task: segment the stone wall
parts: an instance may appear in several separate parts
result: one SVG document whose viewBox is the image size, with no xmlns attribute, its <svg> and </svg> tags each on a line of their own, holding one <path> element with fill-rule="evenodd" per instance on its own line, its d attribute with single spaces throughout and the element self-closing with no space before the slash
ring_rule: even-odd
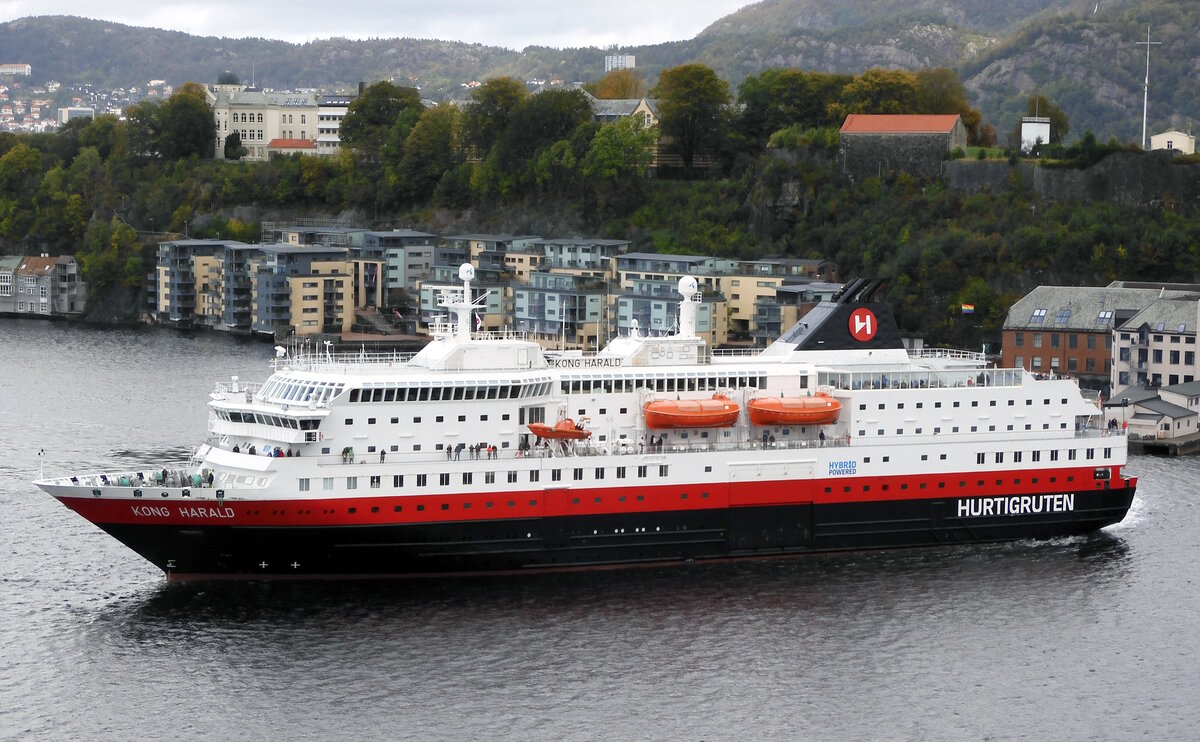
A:
<svg viewBox="0 0 1200 742">
<path fill-rule="evenodd" d="M 1163 150 L 1149 153 L 1121 152 L 1110 155 L 1092 167 L 1084 169 L 1047 167 L 1031 162 L 1019 162 L 1013 166 L 1006 162 L 958 160 L 945 163 L 945 178 L 950 189 L 966 192 L 999 192 L 1016 189 L 1029 191 L 1044 199 L 1054 201 L 1106 201 L 1120 205 L 1145 208 L 1170 208 L 1175 205 L 1200 206 L 1200 164 L 1175 164 L 1173 156 Z"/>
<path fill-rule="evenodd" d="M 948 136 L 944 134 L 919 134 L 897 135 L 865 134 L 842 134 L 840 141 L 842 172 L 856 179 L 885 176 L 901 172 L 907 172 L 917 177 L 939 177 L 942 173 L 942 169 L 948 150 Z"/>
</svg>

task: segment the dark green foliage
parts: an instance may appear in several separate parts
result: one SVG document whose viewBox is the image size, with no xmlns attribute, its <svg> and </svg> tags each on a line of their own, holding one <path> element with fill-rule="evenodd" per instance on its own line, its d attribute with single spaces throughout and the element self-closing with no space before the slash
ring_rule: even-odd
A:
<svg viewBox="0 0 1200 742">
<path fill-rule="evenodd" d="M 183 86 L 157 109 L 157 151 L 164 159 L 173 160 L 191 157 L 212 158 L 214 153 L 213 144 L 216 137 L 216 127 L 212 109 L 208 105 L 203 88 L 195 83 L 188 83 Z"/>
<path fill-rule="evenodd" d="M 697 155 L 705 153 L 713 154 L 724 139 L 727 122 L 725 108 L 729 101 L 728 83 L 718 78 L 711 68 L 701 64 L 686 64 L 663 71 L 658 83 L 650 94 L 659 99 L 660 137 L 668 150 L 680 156 L 686 174 L 691 176 Z"/>
<path fill-rule="evenodd" d="M 392 135 L 398 124 L 406 124 L 408 128 L 397 132 L 393 140 L 402 143 L 421 111 L 419 92 L 413 88 L 396 86 L 383 80 L 370 86 L 350 103 L 345 117 L 340 126 L 339 136 L 344 146 L 357 150 L 370 158 L 377 158 Z"/>
<path fill-rule="evenodd" d="M 487 80 L 479 87 L 472 91 L 472 102 L 465 107 L 463 115 L 464 135 L 466 143 L 484 152 L 490 150 L 495 142 L 503 135 L 516 108 L 529 96 L 523 82 L 509 77 L 501 77 Z"/>
<path fill-rule="evenodd" d="M 247 154 L 248 150 L 242 144 L 239 131 L 234 129 L 225 140 L 223 153 L 224 159 L 232 161 L 239 160 Z"/>
<path fill-rule="evenodd" d="M 800 130 L 819 127 L 840 125 L 841 121 L 830 116 L 830 106 L 837 101 L 842 89 L 852 80 L 852 76 L 787 69 L 771 69 L 746 79 L 739 88 L 738 101 L 742 109 L 734 124 L 734 135 L 740 140 L 743 149 L 752 150 L 761 149 L 774 132 L 790 127 L 796 127 Z"/>
</svg>

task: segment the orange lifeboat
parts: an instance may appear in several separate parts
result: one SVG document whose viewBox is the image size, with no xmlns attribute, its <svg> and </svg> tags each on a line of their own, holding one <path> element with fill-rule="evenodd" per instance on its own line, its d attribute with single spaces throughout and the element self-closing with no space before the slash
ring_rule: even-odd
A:
<svg viewBox="0 0 1200 742">
<path fill-rule="evenodd" d="M 532 423 L 527 425 L 528 429 L 539 438 L 562 440 L 582 440 L 591 436 L 591 431 L 584 429 L 568 418 L 560 421 L 553 427 L 544 423 Z"/>
<path fill-rule="evenodd" d="M 740 407 L 726 396 L 719 394 L 714 394 L 712 399 L 688 400 L 659 400 L 646 403 L 643 407 L 643 414 L 648 428 L 654 430 L 689 428 L 704 428 L 729 427 L 736 423 L 740 413 Z"/>
<path fill-rule="evenodd" d="M 757 426 L 788 425 L 822 425 L 835 423 L 838 419 L 842 405 L 839 401 L 830 397 L 824 393 L 819 393 L 813 396 L 797 397 L 764 397 L 751 400 L 748 404 L 748 413 L 751 423 Z"/>
</svg>

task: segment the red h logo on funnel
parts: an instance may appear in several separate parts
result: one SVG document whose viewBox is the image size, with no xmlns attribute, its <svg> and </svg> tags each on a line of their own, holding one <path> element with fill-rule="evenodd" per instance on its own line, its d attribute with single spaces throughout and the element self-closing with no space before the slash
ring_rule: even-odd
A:
<svg viewBox="0 0 1200 742">
<path fill-rule="evenodd" d="M 871 340 L 875 335 L 878 329 L 877 320 L 875 316 L 871 310 L 864 308 L 858 308 L 851 313 L 849 321 L 849 329 L 850 333 L 854 339 L 860 342 L 866 342 Z"/>
</svg>

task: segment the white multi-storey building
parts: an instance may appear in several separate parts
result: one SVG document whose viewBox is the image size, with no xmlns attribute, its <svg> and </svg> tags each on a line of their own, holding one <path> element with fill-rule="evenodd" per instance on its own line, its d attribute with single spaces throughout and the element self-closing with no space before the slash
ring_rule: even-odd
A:
<svg viewBox="0 0 1200 742">
<path fill-rule="evenodd" d="M 615 55 L 606 55 L 604 62 L 605 73 L 615 70 L 626 69 L 633 69 L 636 65 L 636 60 L 634 55 L 617 54 Z"/>
<path fill-rule="evenodd" d="M 267 92 L 238 85 L 214 85 L 209 88 L 210 103 L 213 108 L 217 131 L 215 143 L 215 157 L 223 159 L 226 139 L 235 131 L 240 135 L 241 145 L 247 149 L 246 160 L 259 161 L 268 159 L 268 144 L 275 139 L 314 140 L 318 139 L 318 103 L 316 95 L 310 92 Z"/>
<path fill-rule="evenodd" d="M 348 111 L 348 107 L 355 95 L 324 95 L 318 101 L 317 124 L 317 155 L 334 155 L 340 148 L 340 126 Z"/>
</svg>

